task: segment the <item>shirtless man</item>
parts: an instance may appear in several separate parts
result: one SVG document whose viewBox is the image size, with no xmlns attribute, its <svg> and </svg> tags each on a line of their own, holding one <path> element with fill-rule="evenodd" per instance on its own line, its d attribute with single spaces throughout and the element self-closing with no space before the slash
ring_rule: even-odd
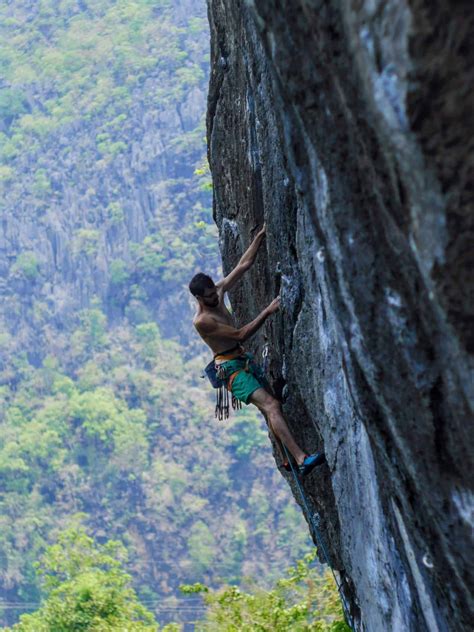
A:
<svg viewBox="0 0 474 632">
<path fill-rule="evenodd" d="M 236 399 L 247 404 L 252 403 L 263 413 L 276 437 L 286 446 L 295 459 L 300 476 L 306 476 L 315 467 L 326 461 L 323 453 L 308 455 L 301 449 L 294 439 L 283 416 L 280 403 L 266 390 L 262 372 L 251 360 L 251 355 L 246 353 L 242 345 L 260 328 L 268 317 L 279 309 L 280 297 L 276 298 L 251 322 L 240 328 L 235 328 L 232 316 L 224 304 L 224 294 L 235 285 L 254 262 L 259 248 L 265 236 L 265 224 L 240 260 L 236 267 L 223 279 L 216 284 L 210 277 L 202 273 L 196 274 L 189 284 L 189 289 L 197 300 L 197 312 L 192 322 L 200 336 L 213 352 L 216 366 L 225 380 L 227 387 Z"/>
</svg>

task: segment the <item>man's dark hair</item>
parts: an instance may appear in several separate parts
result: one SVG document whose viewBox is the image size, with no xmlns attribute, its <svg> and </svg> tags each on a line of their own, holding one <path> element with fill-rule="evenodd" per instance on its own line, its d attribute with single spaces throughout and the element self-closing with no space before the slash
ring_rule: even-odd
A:
<svg viewBox="0 0 474 632">
<path fill-rule="evenodd" d="M 214 282 L 211 277 L 203 273 L 199 273 L 194 276 L 189 284 L 189 290 L 196 298 L 197 296 L 201 297 L 203 296 L 206 288 L 212 288 L 215 286 Z"/>
</svg>

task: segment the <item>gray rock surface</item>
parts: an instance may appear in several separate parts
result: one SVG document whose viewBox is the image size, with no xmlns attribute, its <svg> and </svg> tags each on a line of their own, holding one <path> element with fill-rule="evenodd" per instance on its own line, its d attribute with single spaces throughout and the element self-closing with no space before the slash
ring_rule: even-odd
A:
<svg viewBox="0 0 474 632">
<path fill-rule="evenodd" d="M 265 220 L 268 227 L 266 250 L 230 299 L 241 323 L 254 317 L 280 290 L 283 309 L 254 340 L 255 348 L 269 342 L 271 377 L 293 431 L 306 450 L 325 449 L 329 465 L 306 481 L 305 489 L 319 516 L 333 567 L 338 570 L 357 630 L 374 632 L 471 630 L 473 618 L 472 581 L 473 468 L 472 399 L 473 304 L 472 300 L 473 170 L 473 8 L 470 2 L 300 0 L 265 1 L 209 0 L 212 60 L 208 113 L 209 156 L 214 182 L 214 213 L 220 231 L 224 268 L 229 271 L 251 239 L 253 228 Z"/>
</svg>

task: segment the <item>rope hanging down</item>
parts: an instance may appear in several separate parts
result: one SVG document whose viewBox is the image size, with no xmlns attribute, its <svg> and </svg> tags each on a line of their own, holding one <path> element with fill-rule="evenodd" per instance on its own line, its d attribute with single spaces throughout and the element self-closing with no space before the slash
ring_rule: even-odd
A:
<svg viewBox="0 0 474 632">
<path fill-rule="evenodd" d="M 318 526 L 319 518 L 318 514 L 311 514 L 306 496 L 303 490 L 300 480 L 286 446 L 282 443 L 283 448 L 285 452 L 286 458 L 291 468 L 292 473 L 301 498 L 305 515 L 310 526 L 310 531 L 314 541 L 316 541 L 318 546 L 322 552 L 324 560 L 331 570 L 335 582 L 338 590 L 346 619 L 351 630 L 355 631 L 353 620 L 350 614 L 349 607 L 346 599 L 342 591 L 342 585 L 338 580 L 332 567 L 328 553 Z"/>
<path fill-rule="evenodd" d="M 350 614 L 349 607 L 346 599 L 342 591 L 342 586 L 337 578 L 330 562 L 330 559 L 319 528 L 319 514 L 311 514 L 308 502 L 292 460 L 288 451 L 285 445 L 277 439 L 277 444 L 282 446 L 285 453 L 286 461 L 290 466 L 291 470 L 302 501 L 303 509 L 310 527 L 310 531 L 313 538 L 322 552 L 324 560 L 331 570 L 333 577 L 339 593 L 346 620 L 351 630 L 355 631 L 353 620 Z M 269 364 L 269 353 L 270 347 L 268 342 L 265 342 L 262 352 L 263 368 L 266 374 Z"/>
</svg>

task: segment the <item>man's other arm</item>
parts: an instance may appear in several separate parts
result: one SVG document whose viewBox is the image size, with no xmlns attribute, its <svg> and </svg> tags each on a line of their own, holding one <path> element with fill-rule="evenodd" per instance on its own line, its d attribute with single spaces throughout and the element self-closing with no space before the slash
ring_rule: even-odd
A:
<svg viewBox="0 0 474 632">
<path fill-rule="evenodd" d="M 240 328 L 235 328 L 229 325 L 223 324 L 217 321 L 209 315 L 204 315 L 196 321 L 195 326 L 199 333 L 206 337 L 225 338 L 233 340 L 240 343 L 243 343 L 256 333 L 256 332 L 263 324 L 268 317 L 279 309 L 281 299 L 277 297 L 252 321 L 246 325 Z"/>
<path fill-rule="evenodd" d="M 232 288 L 235 284 L 252 265 L 255 261 L 258 250 L 265 236 L 266 230 L 265 223 L 261 229 L 257 234 L 249 247 L 243 255 L 234 269 L 223 279 L 216 284 L 216 286 L 225 292 Z"/>
</svg>

